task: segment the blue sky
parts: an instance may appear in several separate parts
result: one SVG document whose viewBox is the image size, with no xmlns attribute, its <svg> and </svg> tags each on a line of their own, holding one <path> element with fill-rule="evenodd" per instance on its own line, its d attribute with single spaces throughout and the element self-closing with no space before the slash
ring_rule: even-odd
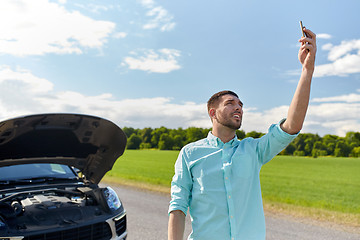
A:
<svg viewBox="0 0 360 240">
<path fill-rule="evenodd" d="M 349 131 L 360 131 L 360 30 L 358 26 L 360 2 L 355 0 L 339 1 L 276 1 L 213 1 L 107 0 L 98 1 L 86 0 L 48 0 L 26 1 L 2 0 L 0 6 L 0 98 L 0 120 L 21 115 L 48 112 L 67 112 L 97 115 L 112 120 L 120 126 L 140 128 L 151 127 L 185 128 L 190 126 L 207 127 L 211 126 L 206 110 L 206 102 L 213 93 L 227 89 L 237 92 L 244 104 L 243 130 L 266 132 L 269 126 L 285 117 L 299 78 L 301 67 L 297 59 L 300 34 L 299 19 L 318 36 L 318 50 L 310 104 L 303 132 L 344 135 Z"/>
</svg>

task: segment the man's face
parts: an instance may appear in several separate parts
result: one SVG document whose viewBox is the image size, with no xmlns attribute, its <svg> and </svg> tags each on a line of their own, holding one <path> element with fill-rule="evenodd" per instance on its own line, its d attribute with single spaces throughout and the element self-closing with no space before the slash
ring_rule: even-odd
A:
<svg viewBox="0 0 360 240">
<path fill-rule="evenodd" d="M 225 95 L 220 98 L 220 101 L 217 108 L 216 109 L 215 108 L 213 121 L 221 125 L 229 128 L 233 130 L 236 130 L 240 128 L 242 121 L 243 111 L 242 109 L 243 105 L 241 101 L 235 96 L 231 95 Z"/>
</svg>

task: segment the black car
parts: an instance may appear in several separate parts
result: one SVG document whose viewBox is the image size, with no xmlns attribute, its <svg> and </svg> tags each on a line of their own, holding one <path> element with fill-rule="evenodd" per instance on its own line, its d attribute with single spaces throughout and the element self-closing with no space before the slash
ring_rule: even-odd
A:
<svg viewBox="0 0 360 240">
<path fill-rule="evenodd" d="M 120 200 L 114 190 L 109 187 L 99 187 L 99 183 L 102 178 L 112 167 L 115 162 L 124 152 L 127 140 L 123 131 L 112 122 L 98 117 L 78 114 L 39 114 L 12 119 L 0 122 L 0 240 L 20 239 L 29 240 L 101 240 L 126 239 L 127 234 L 126 221 L 126 212 Z"/>
</svg>

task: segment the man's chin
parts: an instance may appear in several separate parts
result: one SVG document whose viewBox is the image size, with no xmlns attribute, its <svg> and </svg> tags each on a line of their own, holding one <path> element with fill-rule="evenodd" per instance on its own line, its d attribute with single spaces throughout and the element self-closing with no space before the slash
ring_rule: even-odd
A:
<svg viewBox="0 0 360 240">
<path fill-rule="evenodd" d="M 242 123 L 241 121 L 218 121 L 217 119 L 217 122 L 224 126 L 233 130 L 237 130 L 241 127 Z"/>
<path fill-rule="evenodd" d="M 241 121 L 234 123 L 233 128 L 235 130 L 241 129 L 240 128 L 242 124 L 242 122 Z"/>
<path fill-rule="evenodd" d="M 239 124 L 232 124 L 230 126 L 230 124 L 226 126 L 233 130 L 237 130 L 240 129 L 241 125 L 241 123 Z"/>
<path fill-rule="evenodd" d="M 234 128 L 234 130 L 239 130 L 241 126 L 240 124 L 238 127 Z"/>
</svg>

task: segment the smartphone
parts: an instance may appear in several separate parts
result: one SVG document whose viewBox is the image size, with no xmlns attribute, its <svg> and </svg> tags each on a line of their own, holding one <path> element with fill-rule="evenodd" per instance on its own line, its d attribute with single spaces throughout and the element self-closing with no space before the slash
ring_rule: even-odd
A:
<svg viewBox="0 0 360 240">
<path fill-rule="evenodd" d="M 300 21 L 300 28 L 301 26 L 302 35 L 303 37 L 307 37 L 307 36 L 303 29 L 304 29 L 304 25 L 303 27 L 302 21 Z"/>
</svg>

